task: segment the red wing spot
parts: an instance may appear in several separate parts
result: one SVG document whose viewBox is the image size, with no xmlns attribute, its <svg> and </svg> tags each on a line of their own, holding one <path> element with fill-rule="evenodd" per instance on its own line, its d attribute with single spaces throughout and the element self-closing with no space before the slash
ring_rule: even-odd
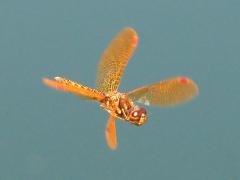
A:
<svg viewBox="0 0 240 180">
<path fill-rule="evenodd" d="M 189 79 L 186 77 L 183 77 L 179 78 L 180 83 L 181 83 L 185 84 L 189 82 Z"/>
<path fill-rule="evenodd" d="M 138 36 L 134 36 L 133 39 L 133 47 L 136 48 L 138 44 Z"/>
</svg>

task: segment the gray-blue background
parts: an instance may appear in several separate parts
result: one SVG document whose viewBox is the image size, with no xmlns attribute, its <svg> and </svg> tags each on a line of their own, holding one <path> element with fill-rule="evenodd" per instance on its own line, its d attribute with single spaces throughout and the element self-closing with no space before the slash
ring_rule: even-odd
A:
<svg viewBox="0 0 240 180">
<path fill-rule="evenodd" d="M 169 0 L 137 1 L 121 0 L 117 1 L 107 0 L 98 1 L 84 0 L 40 0 L 0 0 L 0 180 L 7 180 L 72 180 L 83 179 L 116 180 L 151 179 L 174 180 L 240 180 L 240 125 L 239 110 L 240 40 L 239 36 L 240 28 L 240 0 Z M 125 26 L 130 26 L 136 28 L 140 39 L 138 49 L 129 63 L 122 82 L 120 90 L 125 91 L 149 83 L 179 75 L 186 75 L 196 80 L 200 88 L 200 96 L 190 103 L 176 108 L 164 109 L 148 107 L 149 121 L 145 126 L 139 128 L 121 121 L 117 121 L 119 148 L 114 152 L 110 151 L 105 144 L 104 131 L 108 115 L 94 103 L 82 101 L 70 95 L 55 91 L 44 86 L 41 81 L 42 77 L 53 77 L 57 75 L 61 75 L 93 87 L 95 83 L 95 71 L 100 56 L 114 35 Z"/>
</svg>

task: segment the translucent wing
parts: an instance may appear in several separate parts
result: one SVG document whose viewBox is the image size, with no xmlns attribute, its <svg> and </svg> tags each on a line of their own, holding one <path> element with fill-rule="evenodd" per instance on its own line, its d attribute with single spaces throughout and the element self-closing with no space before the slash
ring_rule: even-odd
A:
<svg viewBox="0 0 240 180">
<path fill-rule="evenodd" d="M 124 70 L 136 47 L 138 43 L 138 37 L 136 32 L 131 28 L 124 28 L 112 41 L 108 47 L 104 52 L 100 60 L 97 70 L 96 85 L 98 90 L 102 92 L 109 92 L 116 91 L 120 83 Z"/>
<path fill-rule="evenodd" d="M 105 133 L 107 145 L 108 145 L 110 149 L 115 150 L 117 147 L 117 137 L 116 132 L 115 121 L 115 117 L 111 115 L 110 115 L 107 123 Z"/>
<path fill-rule="evenodd" d="M 198 95 L 198 88 L 196 83 L 192 80 L 186 77 L 178 77 L 172 79 L 160 81 L 160 82 L 148 85 L 134 90 L 129 92 L 128 94 L 130 98 L 146 105 L 161 106 L 165 107 L 179 104 L 190 100 L 197 95 Z"/>
<path fill-rule="evenodd" d="M 51 79 L 44 78 L 43 81 L 44 84 L 53 88 L 59 90 L 72 93 L 81 97 L 85 99 L 92 100 L 101 101 L 104 97 L 103 93 L 100 92 L 94 89 L 92 89 L 88 87 L 72 81 L 70 80 L 65 79 L 60 77 L 55 77 L 55 80 L 51 80 Z"/>
</svg>

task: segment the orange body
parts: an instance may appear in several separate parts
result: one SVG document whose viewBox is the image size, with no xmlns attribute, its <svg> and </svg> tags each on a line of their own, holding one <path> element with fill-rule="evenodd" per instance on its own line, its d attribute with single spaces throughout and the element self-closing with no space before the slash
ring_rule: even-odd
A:
<svg viewBox="0 0 240 180">
<path fill-rule="evenodd" d="M 81 84 L 61 77 L 57 77 L 53 80 L 45 78 L 43 79 L 43 83 L 55 89 L 72 93 L 84 99 L 91 100 L 99 102 L 101 107 L 109 113 L 109 119 L 106 127 L 105 134 L 107 143 L 110 149 L 115 150 L 117 147 L 117 137 L 116 132 L 115 117 L 119 118 L 138 126 L 143 125 L 148 119 L 146 110 L 142 107 L 138 107 L 134 102 L 135 101 L 147 105 L 166 107 L 175 105 L 189 101 L 198 94 L 198 88 L 195 82 L 189 78 L 185 77 L 178 77 L 165 80 L 144 86 L 125 93 L 121 93 L 117 91 L 126 66 L 134 51 L 138 43 L 138 37 L 136 31 L 131 28 L 124 28 L 112 41 L 109 46 L 104 52 L 101 58 L 97 69 L 96 88 L 90 88 L 87 86 Z"/>
</svg>

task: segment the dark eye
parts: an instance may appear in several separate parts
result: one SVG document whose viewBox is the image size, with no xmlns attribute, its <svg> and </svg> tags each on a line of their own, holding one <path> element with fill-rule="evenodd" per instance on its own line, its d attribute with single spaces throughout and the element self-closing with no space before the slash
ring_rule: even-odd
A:
<svg viewBox="0 0 240 180">
<path fill-rule="evenodd" d="M 139 116 L 141 117 L 143 114 L 146 115 L 146 110 L 144 108 L 140 108 L 138 111 Z"/>
<path fill-rule="evenodd" d="M 140 110 L 136 110 L 131 112 L 131 116 L 135 118 L 141 118 L 143 114 L 146 115 L 146 110 L 143 108 L 138 109 Z"/>
<path fill-rule="evenodd" d="M 147 120 L 147 116 L 146 111 L 144 108 L 139 108 L 141 109 L 133 110 L 130 114 L 130 119 L 129 121 L 134 124 L 139 126 L 140 125 L 144 124 Z"/>
</svg>

